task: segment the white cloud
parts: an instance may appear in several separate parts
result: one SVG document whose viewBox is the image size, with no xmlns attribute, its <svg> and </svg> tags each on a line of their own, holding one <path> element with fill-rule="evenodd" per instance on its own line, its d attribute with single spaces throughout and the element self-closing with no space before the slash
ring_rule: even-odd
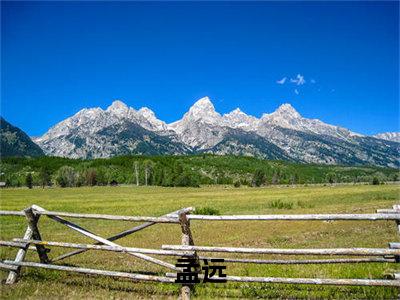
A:
<svg viewBox="0 0 400 300">
<path fill-rule="evenodd" d="M 295 88 L 294 93 L 297 95 L 299 95 L 299 91 L 296 89 Z"/>
<path fill-rule="evenodd" d="M 276 81 L 277 84 L 281 84 L 281 85 L 285 83 L 287 78 L 288 77 L 285 77 L 280 80 Z"/>
<path fill-rule="evenodd" d="M 315 85 L 316 81 L 315 79 L 311 79 L 310 81 L 313 85 L 314 83 Z"/>
<path fill-rule="evenodd" d="M 293 83 L 294 83 L 299 86 L 300 85 L 304 85 L 306 82 L 303 75 L 299 74 L 297 74 L 296 78 L 292 79 L 289 80 Z"/>
</svg>

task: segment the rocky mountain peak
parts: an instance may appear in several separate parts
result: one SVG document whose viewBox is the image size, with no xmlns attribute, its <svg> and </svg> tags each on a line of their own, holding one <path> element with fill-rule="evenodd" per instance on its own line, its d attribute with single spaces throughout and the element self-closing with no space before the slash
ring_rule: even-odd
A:
<svg viewBox="0 0 400 300">
<path fill-rule="evenodd" d="M 147 129 L 157 131 L 164 131 L 168 130 L 165 122 L 158 119 L 155 114 L 152 110 L 146 107 L 142 107 L 142 108 L 138 110 L 139 115 L 141 115 L 148 123 L 144 123 L 140 124 L 143 126 Z"/>
<path fill-rule="evenodd" d="M 155 117 L 155 113 L 150 109 L 146 107 L 141 107 L 143 108 L 140 108 L 138 112 L 143 116 L 148 119 L 156 118 Z"/>
<path fill-rule="evenodd" d="M 215 108 L 209 97 L 208 98 L 207 96 L 200 99 L 193 104 L 189 110 L 189 112 L 195 113 L 200 112 L 215 112 Z"/>
<path fill-rule="evenodd" d="M 283 116 L 293 118 L 301 118 L 301 116 L 292 105 L 288 103 L 283 103 L 285 104 L 280 105 L 277 110 L 273 113 L 272 114 L 282 115 Z"/>
<path fill-rule="evenodd" d="M 221 140 L 221 136 L 217 138 L 209 136 L 209 132 L 212 131 L 211 127 L 219 126 L 224 122 L 220 114 L 216 112 L 214 106 L 208 97 L 203 97 L 194 103 L 190 108 L 188 112 L 184 114 L 183 118 L 168 125 L 168 128 L 177 134 L 182 142 L 191 147 L 195 147 L 208 148 Z M 218 135 L 222 136 L 222 132 Z"/>
<path fill-rule="evenodd" d="M 302 118 L 300 114 L 296 111 L 292 105 L 288 103 L 285 103 L 281 105 L 273 112 L 268 114 L 263 114 L 261 118 L 261 122 L 266 123 L 271 123 L 278 126 L 287 127 L 291 128 L 294 122 L 296 123 L 300 121 L 301 121 Z"/>
<path fill-rule="evenodd" d="M 215 111 L 215 108 L 209 97 L 203 97 L 194 103 L 189 110 L 184 116 L 183 120 L 190 120 L 194 121 L 201 120 L 207 123 L 212 124 L 216 123 L 221 117 L 221 115 Z"/>
<path fill-rule="evenodd" d="M 227 114 L 225 115 L 228 116 L 243 115 L 244 115 L 246 114 L 239 109 L 241 108 L 237 108 L 233 110 Z"/>
<path fill-rule="evenodd" d="M 108 107 L 106 111 L 114 114 L 121 115 L 125 114 L 129 112 L 129 109 L 127 105 L 123 102 L 119 100 L 114 100 L 111 105 Z"/>
</svg>

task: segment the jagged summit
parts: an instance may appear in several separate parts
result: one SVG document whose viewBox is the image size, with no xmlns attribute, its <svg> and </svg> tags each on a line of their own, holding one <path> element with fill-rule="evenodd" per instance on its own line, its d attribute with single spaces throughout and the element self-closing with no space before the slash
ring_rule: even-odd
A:
<svg viewBox="0 0 400 300">
<path fill-rule="evenodd" d="M 129 112 L 129 108 L 125 103 L 120 100 L 114 100 L 111 105 L 105 110 L 108 112 L 109 112 L 117 114 L 125 114 Z"/>
<path fill-rule="evenodd" d="M 144 119 L 142 123 L 142 127 L 143 126 L 147 129 L 160 132 L 162 131 L 166 131 L 168 130 L 167 125 L 165 122 L 158 119 L 155 114 L 152 110 L 146 107 L 143 107 L 138 110 L 138 114 Z"/>
<path fill-rule="evenodd" d="M 225 116 L 232 115 L 242 115 L 246 113 L 242 112 L 240 108 L 237 108 L 235 109 L 230 112 L 224 115 L 227 115 Z"/>
<path fill-rule="evenodd" d="M 275 118 L 282 119 L 285 123 L 285 120 L 292 119 L 301 118 L 301 116 L 297 111 L 292 105 L 288 103 L 285 103 L 281 105 L 272 113 L 267 113 L 263 114 L 261 119 L 277 119 Z"/>
<path fill-rule="evenodd" d="M 191 147 L 208 148 L 214 145 L 221 140 L 221 137 L 215 138 L 216 137 L 211 137 L 209 133 L 213 130 L 212 128 L 220 126 L 222 122 L 222 116 L 217 112 L 209 97 L 203 97 L 194 103 L 181 119 L 168 125 L 168 128 L 177 134 L 182 142 Z"/>
<path fill-rule="evenodd" d="M 285 104 L 280 105 L 276 111 L 274 113 L 288 116 L 298 118 L 302 116 L 297 112 L 297 111 L 292 105 L 288 103 L 283 103 Z"/>
<path fill-rule="evenodd" d="M 107 110 L 124 109 L 128 108 L 128 107 L 123 101 L 119 100 L 114 100 L 111 105 L 107 108 Z"/>
<path fill-rule="evenodd" d="M 195 107 L 212 108 L 214 109 L 214 105 L 213 104 L 208 96 L 206 96 L 198 100 L 193 104 L 192 108 Z"/>
<path fill-rule="evenodd" d="M 178 132 L 183 131 L 188 123 L 200 121 L 209 124 L 215 124 L 220 121 L 221 115 L 215 111 L 215 107 L 208 96 L 202 98 L 197 101 L 192 105 L 187 113 L 185 113 L 182 119 L 168 125 L 174 130 Z"/>
<path fill-rule="evenodd" d="M 138 110 L 139 114 L 140 113 L 145 117 L 155 117 L 155 112 L 150 109 L 146 107 L 143 107 Z"/>
<path fill-rule="evenodd" d="M 211 114 L 215 116 L 220 114 L 216 113 L 215 108 L 209 97 L 207 97 L 207 96 L 200 99 L 193 104 L 190 108 L 188 114 L 195 118 L 199 119 L 197 118 L 207 117 L 207 115 Z"/>
</svg>

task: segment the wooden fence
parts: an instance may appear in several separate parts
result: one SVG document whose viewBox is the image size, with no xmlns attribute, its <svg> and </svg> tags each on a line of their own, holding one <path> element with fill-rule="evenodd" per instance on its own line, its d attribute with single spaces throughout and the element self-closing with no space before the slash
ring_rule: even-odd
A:
<svg viewBox="0 0 400 300">
<path fill-rule="evenodd" d="M 262 259 L 224 258 L 224 262 L 228 263 L 281 264 L 326 264 L 349 263 L 400 263 L 400 243 L 390 242 L 388 248 L 343 248 L 309 249 L 244 248 L 232 247 L 212 247 L 195 245 L 190 226 L 190 220 L 217 221 L 295 221 L 358 220 L 371 221 L 390 220 L 395 222 L 400 232 L 400 205 L 396 205 L 391 209 L 382 209 L 372 214 L 313 214 L 291 215 L 246 215 L 220 216 L 198 215 L 189 214 L 195 210 L 189 207 L 158 217 L 103 215 L 105 214 L 84 214 L 50 211 L 43 209 L 35 204 L 22 211 L 0 211 L 0 216 L 16 216 L 25 217 L 27 221 L 27 228 L 22 239 L 17 237 L 11 241 L 0 241 L 0 246 L 14 247 L 19 249 L 14 260 L 4 260 L 0 262 L 0 268 L 10 271 L 5 284 L 12 284 L 16 282 L 22 267 L 40 268 L 96 275 L 100 275 L 130 279 L 134 281 L 148 281 L 170 283 L 174 283 L 178 272 L 182 272 L 182 269 L 166 261 L 150 256 L 154 255 L 180 257 L 189 257 L 197 260 L 202 259 L 212 259 L 217 257 L 199 256 L 198 252 L 215 253 L 260 254 L 331 256 L 350 256 L 350 258 L 298 259 Z M 56 262 L 90 250 L 120 252 L 141 259 L 151 264 L 155 264 L 171 271 L 162 276 L 75 267 L 56 264 Z M 158 223 L 180 224 L 182 234 L 182 245 L 162 245 L 161 249 L 150 249 L 120 246 L 115 241 Z M 338 279 L 316 278 L 259 277 L 227 276 L 223 278 L 228 282 L 247 282 L 301 284 L 334 285 L 379 286 L 400 287 L 400 274 L 392 274 L 391 279 Z M 81 234 L 94 240 L 96 244 L 88 244 L 47 241 L 42 240 L 38 225 L 39 218 L 43 215 Z M 62 217 L 85 219 L 114 220 L 133 222 L 145 222 L 140 225 L 106 238 L 100 236 Z M 48 257 L 49 247 L 71 248 L 76 250 L 51 259 Z M 28 249 L 37 251 L 40 262 L 28 262 L 24 260 Z M 189 299 L 191 289 L 195 286 L 182 284 L 180 295 L 181 299 Z M 196 269 L 199 279 L 204 277 L 200 269 Z"/>
</svg>

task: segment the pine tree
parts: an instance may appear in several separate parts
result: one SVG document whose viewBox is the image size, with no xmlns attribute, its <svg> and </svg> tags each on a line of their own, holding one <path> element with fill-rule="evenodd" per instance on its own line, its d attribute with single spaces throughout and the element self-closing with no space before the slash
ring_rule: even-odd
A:
<svg viewBox="0 0 400 300">
<path fill-rule="evenodd" d="M 26 176 L 26 186 L 30 189 L 32 189 L 33 185 L 33 181 L 32 174 L 29 172 Z"/>
</svg>

